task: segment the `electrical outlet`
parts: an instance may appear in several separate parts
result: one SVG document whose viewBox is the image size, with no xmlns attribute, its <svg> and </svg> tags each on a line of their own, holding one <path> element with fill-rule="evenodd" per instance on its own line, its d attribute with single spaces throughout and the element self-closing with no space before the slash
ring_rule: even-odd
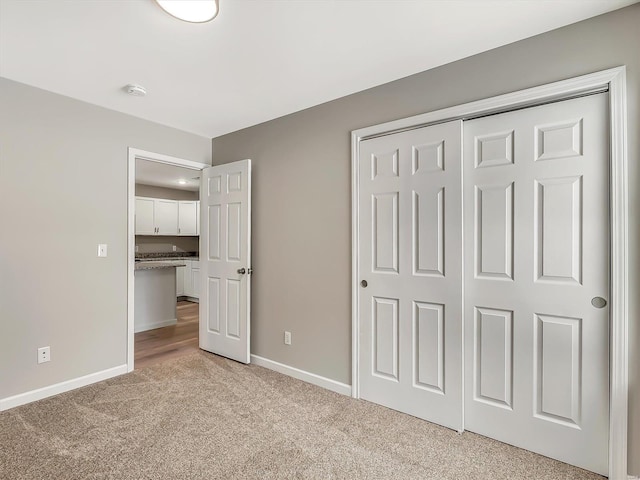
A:
<svg viewBox="0 0 640 480">
<path fill-rule="evenodd" d="M 138 253 L 139 251 L 139 247 L 137 244 L 135 247 L 135 252 Z"/>
<path fill-rule="evenodd" d="M 48 346 L 44 347 L 38 348 L 38 364 L 48 362 L 50 361 L 50 348 L 51 347 Z"/>
<path fill-rule="evenodd" d="M 287 345 L 291 345 L 292 341 L 292 339 L 291 332 L 287 331 L 285 331 L 284 334 L 284 343 Z"/>
<path fill-rule="evenodd" d="M 174 253 L 175 251 L 176 253 L 177 249 L 176 245 L 173 245 L 172 247 Z"/>
</svg>

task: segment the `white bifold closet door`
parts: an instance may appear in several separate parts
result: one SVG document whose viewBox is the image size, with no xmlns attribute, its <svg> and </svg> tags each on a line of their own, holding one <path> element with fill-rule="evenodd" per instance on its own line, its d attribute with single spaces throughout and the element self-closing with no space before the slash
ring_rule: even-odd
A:
<svg viewBox="0 0 640 480">
<path fill-rule="evenodd" d="M 462 250 L 460 230 L 462 224 L 461 207 L 461 120 L 363 141 L 360 145 L 359 168 L 359 222 L 360 254 L 359 379 L 360 397 L 454 429 L 462 428 Z"/>
<path fill-rule="evenodd" d="M 600 94 L 472 120 L 464 123 L 464 133 L 465 381 L 465 429 L 549 456 L 606 475 L 608 470 L 609 403 L 609 311 L 606 305 L 609 294 L 609 160 L 607 94 Z"/>
</svg>

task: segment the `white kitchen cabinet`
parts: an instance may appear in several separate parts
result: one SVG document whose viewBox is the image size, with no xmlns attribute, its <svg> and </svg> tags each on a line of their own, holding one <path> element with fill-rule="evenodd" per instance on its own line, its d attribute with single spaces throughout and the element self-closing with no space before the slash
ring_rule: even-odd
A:
<svg viewBox="0 0 640 480">
<path fill-rule="evenodd" d="M 155 200 L 150 198 L 136 197 L 135 202 L 135 235 L 155 235 L 154 209 Z"/>
<path fill-rule="evenodd" d="M 192 261 L 191 272 L 191 284 L 192 292 L 191 296 L 199 299 L 200 293 L 200 276 L 199 261 Z"/>
<path fill-rule="evenodd" d="M 188 297 L 199 298 L 200 292 L 200 276 L 199 261 L 189 260 L 183 260 L 186 265 L 183 269 L 184 273 L 183 284 L 183 295 Z"/>
<path fill-rule="evenodd" d="M 188 260 L 183 261 L 186 265 L 184 269 L 184 279 L 183 294 L 186 296 L 191 296 L 192 286 L 191 267 L 192 261 Z"/>
<path fill-rule="evenodd" d="M 164 199 L 141 197 L 135 197 L 135 235 L 142 235 L 199 236 L 199 201 L 179 201 Z"/>
<path fill-rule="evenodd" d="M 135 202 L 135 235 L 178 235 L 178 202 L 173 200 L 159 199 L 143 197 L 136 197 Z"/>
<path fill-rule="evenodd" d="M 157 199 L 156 198 L 154 208 L 155 206 L 154 217 L 157 235 L 178 235 L 178 202 L 173 200 Z"/>
<path fill-rule="evenodd" d="M 178 201 L 178 234 L 182 236 L 193 236 L 197 235 L 197 216 L 198 210 L 196 201 Z"/>
</svg>

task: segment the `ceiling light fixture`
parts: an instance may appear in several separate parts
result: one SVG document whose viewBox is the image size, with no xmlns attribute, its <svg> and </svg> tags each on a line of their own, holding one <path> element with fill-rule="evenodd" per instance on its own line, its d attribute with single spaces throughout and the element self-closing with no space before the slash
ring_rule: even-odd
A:
<svg viewBox="0 0 640 480">
<path fill-rule="evenodd" d="M 219 9 L 218 4 L 218 0 L 156 0 L 159 6 L 165 11 L 171 15 L 181 20 L 194 23 L 202 23 L 210 21 L 217 16 Z"/>
</svg>

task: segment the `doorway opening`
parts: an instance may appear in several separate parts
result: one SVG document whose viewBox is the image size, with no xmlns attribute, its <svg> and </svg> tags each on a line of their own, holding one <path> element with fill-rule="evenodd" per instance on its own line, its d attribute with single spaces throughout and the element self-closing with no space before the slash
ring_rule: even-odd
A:
<svg viewBox="0 0 640 480">
<path fill-rule="evenodd" d="M 199 238 L 200 215 L 199 200 L 201 170 L 208 165 L 175 157 L 129 148 L 128 165 L 128 306 L 127 361 L 128 371 L 189 353 L 198 349 L 200 277 L 199 264 L 200 243 Z"/>
</svg>

